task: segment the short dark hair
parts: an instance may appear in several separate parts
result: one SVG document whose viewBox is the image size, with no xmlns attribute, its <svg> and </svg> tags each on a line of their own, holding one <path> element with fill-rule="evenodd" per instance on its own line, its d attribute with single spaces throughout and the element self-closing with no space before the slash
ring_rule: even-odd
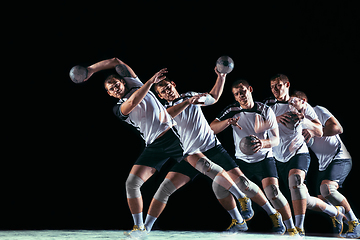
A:
<svg viewBox="0 0 360 240">
<path fill-rule="evenodd" d="M 114 80 L 119 80 L 124 82 L 126 85 L 126 81 L 124 81 L 124 79 L 118 74 L 112 74 L 110 75 L 105 79 L 104 84 L 105 89 L 108 90 L 106 87 L 106 84 L 110 83 L 114 83 L 116 81 Z"/>
<path fill-rule="evenodd" d="M 157 89 L 159 88 L 157 87 L 162 87 L 168 85 L 166 84 L 171 83 L 171 80 L 166 77 L 166 78 L 157 83 L 154 84 L 153 87 L 156 92 L 156 93 L 160 94 Z"/>
<path fill-rule="evenodd" d="M 232 89 L 234 88 L 238 88 L 240 84 L 244 85 L 247 89 L 250 85 L 248 81 L 243 79 L 239 79 L 239 80 L 234 81 L 232 85 Z"/>
<path fill-rule="evenodd" d="M 296 97 L 301 99 L 305 99 L 308 103 L 308 99 L 306 94 L 302 91 L 299 91 L 297 90 L 293 92 L 291 96 L 292 97 Z"/>
<path fill-rule="evenodd" d="M 276 75 L 270 78 L 270 82 L 275 80 L 277 79 L 284 83 L 287 82 L 289 82 L 289 80 L 287 76 L 283 74 L 276 74 Z"/>
</svg>

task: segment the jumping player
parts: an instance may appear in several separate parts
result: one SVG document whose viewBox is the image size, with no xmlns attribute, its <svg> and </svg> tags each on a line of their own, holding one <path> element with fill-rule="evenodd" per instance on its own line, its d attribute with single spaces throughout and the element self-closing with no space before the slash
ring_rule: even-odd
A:
<svg viewBox="0 0 360 240">
<path fill-rule="evenodd" d="M 191 99 L 195 96 L 200 96 L 199 94 L 192 92 L 180 96 L 176 90 L 175 83 L 167 79 L 155 84 L 154 88 L 160 98 L 167 101 L 166 107 L 169 113 L 178 123 L 178 128 L 182 143 L 185 151 L 185 155 L 200 151 L 199 147 L 203 145 L 202 149 L 205 155 L 213 161 L 215 160 L 205 151 L 219 144 L 217 138 L 202 124 L 207 124 L 206 120 L 202 113 L 201 108 L 196 105 L 193 105 Z M 197 176 L 198 171 L 194 171 L 190 165 L 185 162 L 180 162 L 171 169 L 157 191 L 152 200 L 145 222 L 146 231 L 151 231 L 153 225 L 166 206 L 169 197 L 178 189 Z M 231 228 L 231 230 L 246 231 L 248 227 L 236 207 L 234 200 L 231 195 L 230 201 L 223 201 L 223 205 L 237 222 Z M 221 74 L 217 73 L 218 77 L 214 86 L 209 94 L 203 94 L 203 96 L 209 99 L 214 103 L 220 98 L 226 78 L 226 74 Z M 221 187 L 229 196 L 229 192 L 214 182 L 213 189 L 216 196 L 221 195 Z"/>
<path fill-rule="evenodd" d="M 165 99 L 168 103 L 168 111 L 175 119 L 178 124 L 180 137 L 184 145 L 185 153 L 190 153 L 194 151 L 200 151 L 211 160 L 224 168 L 241 190 L 245 193 L 238 197 L 242 210 L 242 214 L 246 221 L 251 219 L 253 215 L 250 202 L 246 195 L 247 195 L 265 209 L 276 223 L 276 232 L 282 232 L 284 227 L 281 220 L 281 216 L 271 206 L 259 188 L 244 176 L 234 161 L 222 146 L 214 134 L 204 116 L 199 105 L 190 105 L 187 99 L 199 93 L 190 92 L 183 94 L 179 94 L 176 89 L 176 83 L 165 79 L 154 86 L 160 98 Z M 157 218 L 165 206 L 167 199 L 174 191 L 189 181 L 194 177 L 186 173 L 186 166 L 182 166 L 180 170 L 180 166 L 175 166 L 176 169 L 172 169 L 156 193 L 149 210 L 149 213 L 145 222 L 148 230 L 147 219 Z M 232 217 L 233 221 L 228 230 L 233 231 L 242 231 L 247 230 L 246 224 L 237 210 L 235 202 L 231 194 L 222 187 L 215 183 L 213 186 L 214 192 L 219 201 Z M 210 101 L 212 105 L 217 101 L 222 93 L 226 74 L 219 73 L 215 70 L 218 76 L 217 81 L 207 97 L 214 98 Z M 166 201 L 160 201 L 159 196 L 161 192 L 167 192 Z M 174 185 L 171 192 L 168 186 L 172 181 Z M 182 182 L 177 186 L 174 184 Z M 182 165 L 182 163 L 177 164 Z"/>
<path fill-rule="evenodd" d="M 341 188 L 352 167 L 352 160 L 349 152 L 348 152 L 339 135 L 343 133 L 343 128 L 339 122 L 326 108 L 319 106 L 315 106 L 314 109 L 323 127 L 323 137 L 320 138 L 316 137 L 312 138 L 307 129 L 303 129 L 303 135 L 306 142 L 312 141 L 311 148 L 317 157 L 319 162 L 319 179 L 318 183 L 320 184 L 318 197 L 330 203 L 338 208 L 343 214 L 344 212 L 348 222 L 349 228 L 347 232 L 340 236 L 347 238 L 360 238 L 360 224 L 345 196 L 344 196 L 336 189 Z M 308 99 L 305 93 L 297 90 L 292 96 L 299 98 L 304 102 L 308 102 Z M 331 216 L 332 220 L 336 226 L 337 221 L 341 221 L 338 214 L 335 218 Z M 340 235 L 342 232 L 342 224 L 335 233 Z M 304 108 L 305 104 L 300 103 L 299 109 Z"/>
<path fill-rule="evenodd" d="M 145 142 L 146 146 L 143 152 L 136 161 L 131 170 L 126 183 L 127 201 L 134 220 L 134 227 L 131 233 L 144 232 L 144 227 L 142 214 L 143 208 L 143 203 L 140 189 L 143 184 L 171 157 L 179 161 L 183 158 L 183 151 L 177 131 L 175 127 L 175 122 L 153 93 L 149 91 L 153 84 L 159 82 L 165 78 L 166 69 L 162 69 L 144 84 L 139 79 L 132 69 L 126 64 L 117 58 L 113 58 L 107 60 L 101 61 L 88 67 L 88 76 L 87 80 L 96 72 L 114 67 L 119 75 L 110 75 L 105 81 L 105 87 L 109 95 L 119 99 L 118 103 L 113 109 L 116 116 L 138 129 Z M 239 194 L 240 191 L 231 179 L 222 168 L 212 162 L 203 155 L 199 153 L 195 153 L 185 158 L 191 165 L 202 173 L 213 178 L 215 182 L 235 194 Z M 194 102 L 198 97 L 194 97 Z"/>
<path fill-rule="evenodd" d="M 304 222 L 306 210 L 308 193 L 307 188 L 304 182 L 310 163 L 310 155 L 302 134 L 302 125 L 298 123 L 302 120 L 308 118 L 309 132 L 312 136 L 322 137 L 322 127 L 313 109 L 309 104 L 303 112 L 296 111 L 289 102 L 290 98 L 289 92 L 290 84 L 288 77 L 282 74 L 278 74 L 270 79 L 272 93 L 276 99 L 267 101 L 266 104 L 270 106 L 274 112 L 279 126 L 280 144 L 272 149 L 275 157 L 278 170 L 280 177 L 289 187 L 295 215 L 295 226 L 301 236 L 305 236 L 304 227 Z"/>
<path fill-rule="evenodd" d="M 252 96 L 253 89 L 246 80 L 238 80 L 233 83 L 232 88 L 236 103 L 231 105 L 224 109 L 222 113 L 211 123 L 211 127 L 216 134 L 222 131 L 231 125 L 233 130 L 233 135 L 235 147 L 235 152 L 236 162 L 248 178 L 254 176 L 261 180 L 263 188 L 267 197 L 278 212 L 280 212 L 284 220 L 289 235 L 297 236 L 297 231 L 292 220 L 290 207 L 286 199 L 280 191 L 278 181 L 278 176 L 274 159 L 272 156 L 272 147 L 279 145 L 279 135 L 278 126 L 274 112 L 267 106 L 259 102 L 254 102 Z M 254 155 L 246 155 L 241 152 L 239 145 L 240 140 L 248 135 L 256 136 L 257 140 L 254 143 Z"/>
</svg>

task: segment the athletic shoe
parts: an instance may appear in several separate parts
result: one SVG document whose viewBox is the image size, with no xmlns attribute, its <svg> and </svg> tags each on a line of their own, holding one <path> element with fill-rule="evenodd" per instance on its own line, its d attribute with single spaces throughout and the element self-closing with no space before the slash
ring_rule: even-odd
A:
<svg viewBox="0 0 360 240">
<path fill-rule="evenodd" d="M 332 217 L 330 217 L 332 221 L 333 225 L 333 233 L 337 234 L 339 237 L 342 233 L 343 229 L 343 219 L 345 211 L 344 207 L 340 206 L 336 206 L 337 210 L 338 210 L 338 214 L 336 216 Z"/>
<path fill-rule="evenodd" d="M 296 227 L 296 229 L 300 237 L 305 237 L 305 233 L 304 229 Z"/>
<path fill-rule="evenodd" d="M 241 223 L 240 223 L 235 219 L 233 219 L 231 225 L 227 228 L 225 232 L 244 232 L 248 230 L 248 227 L 245 221 L 244 221 Z"/>
<path fill-rule="evenodd" d="M 357 219 L 353 221 L 348 221 L 349 228 L 347 232 L 346 233 L 341 235 L 341 237 L 345 238 L 349 238 L 358 239 L 360 238 L 360 224 L 358 219 Z"/>
<path fill-rule="evenodd" d="M 272 221 L 273 225 L 273 231 L 276 235 L 277 234 L 283 235 L 285 233 L 286 229 L 285 225 L 283 223 L 281 214 L 278 211 L 277 213 L 270 215 L 269 216 Z"/>
<path fill-rule="evenodd" d="M 247 197 L 246 196 L 243 198 L 239 198 L 238 200 L 240 204 L 240 212 L 244 220 L 247 221 L 251 220 L 254 215 L 254 212 L 252 208 L 252 204 L 251 200 Z"/>
<path fill-rule="evenodd" d="M 136 239 L 140 240 L 147 239 L 148 235 L 147 231 L 146 231 L 145 227 L 141 228 L 136 225 L 134 225 L 133 230 L 132 230 L 129 232 L 124 232 L 124 235 L 128 238 L 132 239 Z"/>
<path fill-rule="evenodd" d="M 291 229 L 287 229 L 288 235 L 292 237 L 300 237 L 300 236 L 296 228 L 289 228 Z"/>
</svg>

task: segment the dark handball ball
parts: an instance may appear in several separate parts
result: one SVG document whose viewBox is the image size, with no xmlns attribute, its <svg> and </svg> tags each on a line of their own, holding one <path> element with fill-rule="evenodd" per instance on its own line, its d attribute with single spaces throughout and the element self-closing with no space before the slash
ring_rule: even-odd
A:
<svg viewBox="0 0 360 240">
<path fill-rule="evenodd" d="M 77 65 L 71 69 L 69 74 L 71 79 L 74 83 L 82 83 L 87 78 L 88 72 L 87 68 Z"/>
<path fill-rule="evenodd" d="M 254 154 L 253 147 L 254 144 L 251 142 L 257 139 L 256 137 L 252 136 L 248 136 L 243 138 L 242 139 L 239 144 L 240 148 L 240 149 L 244 154 L 248 155 L 252 155 Z"/>
</svg>

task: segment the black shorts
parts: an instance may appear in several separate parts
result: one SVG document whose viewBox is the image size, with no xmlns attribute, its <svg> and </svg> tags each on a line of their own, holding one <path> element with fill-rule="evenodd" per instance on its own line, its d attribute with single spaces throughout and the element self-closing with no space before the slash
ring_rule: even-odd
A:
<svg viewBox="0 0 360 240">
<path fill-rule="evenodd" d="M 175 128 L 167 131 L 164 135 L 157 139 L 152 143 L 147 146 L 139 157 L 133 165 L 140 165 L 152 167 L 159 171 L 164 164 L 171 158 L 176 159 L 179 163 L 183 158 L 183 152 L 182 145 L 178 136 Z"/>
<path fill-rule="evenodd" d="M 288 179 L 289 171 L 292 169 L 297 169 L 302 170 L 307 174 L 310 164 L 311 158 L 309 153 L 299 153 L 301 154 L 297 154 L 291 158 L 288 162 L 283 163 L 283 162 L 276 161 L 276 165 L 277 167 L 278 173 L 283 182 L 287 184 L 285 185 L 288 186 Z"/>
<path fill-rule="evenodd" d="M 336 181 L 338 184 L 340 188 L 341 188 L 346 178 L 350 172 L 352 167 L 352 159 L 334 159 L 324 171 L 320 171 L 318 175 L 317 184 L 317 195 L 321 195 L 319 190 L 320 188 L 321 183 L 323 180 L 327 180 Z"/>
<path fill-rule="evenodd" d="M 220 166 L 226 171 L 228 171 L 238 167 L 234 160 L 232 158 L 222 146 L 223 145 L 218 145 L 214 147 L 205 152 L 202 153 L 213 162 Z M 182 162 L 176 164 L 172 167 L 170 171 L 172 172 L 176 172 L 181 173 L 189 177 L 191 178 L 189 179 L 194 179 L 200 172 L 198 171 L 188 163 L 185 161 L 180 161 Z"/>
<path fill-rule="evenodd" d="M 246 177 L 251 178 L 255 177 L 256 178 L 260 181 L 265 178 L 271 177 L 278 178 L 278 175 L 275 160 L 273 157 L 269 157 L 259 162 L 253 163 L 248 163 L 242 160 L 237 159 L 236 162 L 238 165 L 240 169 L 245 175 Z"/>
<path fill-rule="evenodd" d="M 221 144 L 218 145 L 210 149 L 205 152 L 202 153 L 213 162 L 220 166 L 226 171 L 228 171 L 238 167 L 234 160 L 223 147 Z"/>
</svg>

